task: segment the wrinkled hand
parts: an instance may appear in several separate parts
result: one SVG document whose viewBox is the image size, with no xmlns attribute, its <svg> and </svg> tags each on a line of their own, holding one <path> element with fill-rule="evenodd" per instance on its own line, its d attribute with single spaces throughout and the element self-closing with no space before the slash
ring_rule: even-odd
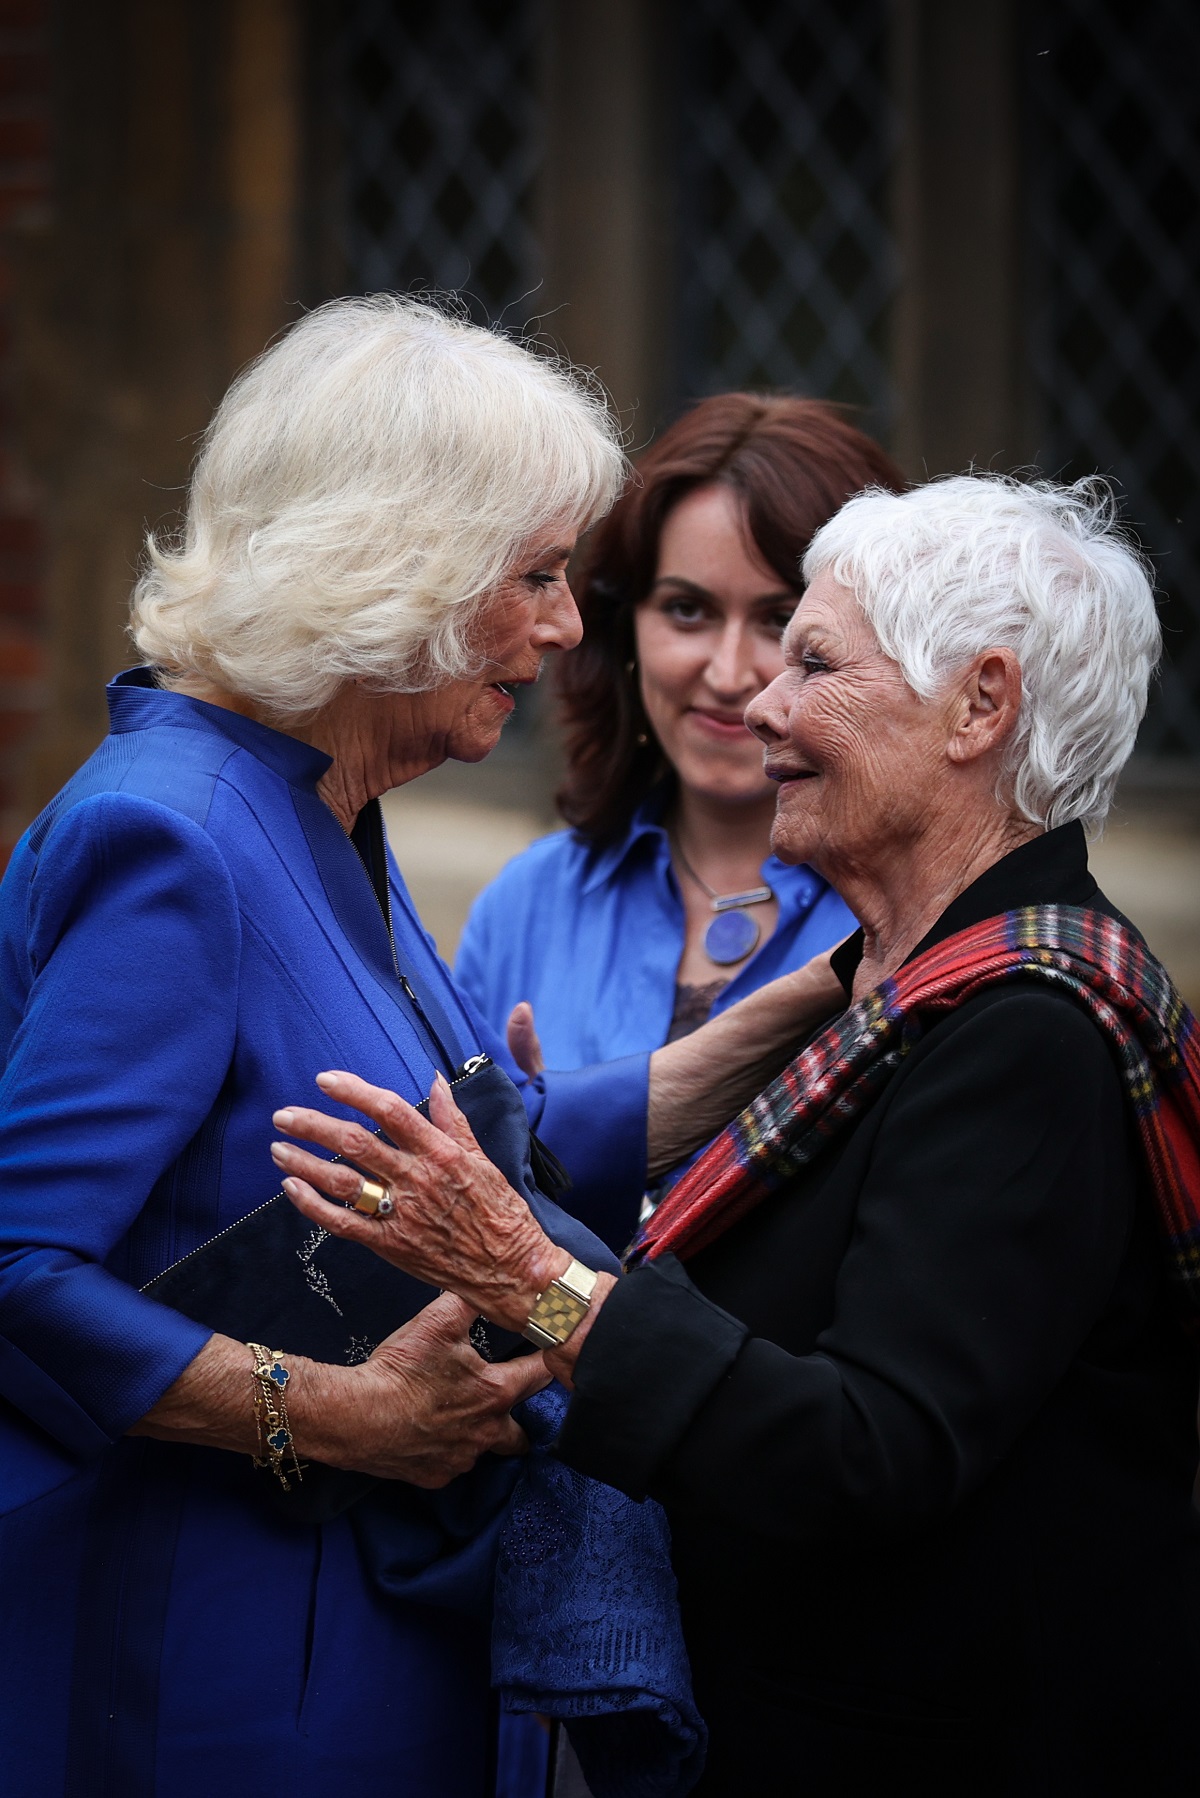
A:
<svg viewBox="0 0 1200 1798">
<path fill-rule="evenodd" d="M 346 1158 L 336 1165 L 291 1144 L 273 1143 L 271 1155 L 285 1174 L 284 1191 L 299 1211 L 330 1234 L 360 1243 L 418 1278 L 458 1294 L 473 1310 L 510 1329 L 521 1331 L 540 1292 L 569 1265 L 571 1258 L 545 1235 L 525 1202 L 483 1153 L 440 1074 L 430 1093 L 430 1122 L 395 1093 L 372 1086 L 348 1072 L 319 1074 L 317 1083 L 330 1098 L 371 1118 L 396 1145 L 392 1148 L 363 1127 L 308 1108 L 289 1107 L 274 1114 L 275 1126 Z M 344 1207 L 360 1196 L 363 1172 L 388 1187 L 395 1207 L 390 1217 L 369 1217 Z"/>
<path fill-rule="evenodd" d="M 508 1048 L 519 1068 L 532 1080 L 544 1071 L 545 1065 L 540 1040 L 537 1033 L 532 1006 L 525 1000 L 515 1005 L 507 1021 L 506 1036 Z"/>
<path fill-rule="evenodd" d="M 333 1465 L 427 1488 L 439 1488 L 472 1467 L 483 1453 L 518 1454 L 528 1450 L 527 1438 L 510 1415 L 512 1407 L 546 1386 L 551 1378 L 540 1353 L 497 1365 L 482 1360 L 467 1337 L 476 1309 L 445 1293 L 383 1342 L 366 1362 L 351 1370 L 326 1368 L 310 1363 L 298 1368 L 291 1411 L 300 1453 Z"/>
</svg>

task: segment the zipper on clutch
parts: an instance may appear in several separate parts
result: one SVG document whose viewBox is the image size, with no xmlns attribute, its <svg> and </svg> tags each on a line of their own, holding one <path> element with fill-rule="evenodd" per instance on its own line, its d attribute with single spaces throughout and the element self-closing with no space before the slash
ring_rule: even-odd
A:
<svg viewBox="0 0 1200 1798">
<path fill-rule="evenodd" d="M 382 914 L 388 939 L 391 958 L 396 979 L 448 1071 L 454 1065 L 439 1034 L 434 1028 L 407 976 L 400 968 L 396 946 L 387 865 L 386 839 L 381 812 L 377 813 L 383 860 L 383 890 L 380 894 L 352 835 L 338 819 L 338 823 L 354 853 L 355 860 Z"/>
</svg>

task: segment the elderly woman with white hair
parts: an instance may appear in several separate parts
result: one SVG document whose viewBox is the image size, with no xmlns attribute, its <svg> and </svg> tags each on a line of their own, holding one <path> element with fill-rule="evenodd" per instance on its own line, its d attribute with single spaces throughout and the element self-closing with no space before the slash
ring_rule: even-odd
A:
<svg viewBox="0 0 1200 1798">
<path fill-rule="evenodd" d="M 548 1364 L 575 1389 L 558 1453 L 577 1469 L 666 1506 L 697 1693 L 712 1732 L 704 1795 L 789 1790 L 820 1798 L 888 1792 L 1002 1798 L 1191 1793 L 1197 1790 L 1198 1554 L 1191 1495 L 1197 1460 L 1195 1328 L 1200 1301 L 1200 1059 L 1194 1022 L 1133 927 L 1103 898 L 1087 868 L 1086 831 L 1101 826 L 1143 712 L 1160 641 L 1151 584 L 1098 491 L 962 476 L 906 493 L 857 496 L 816 535 L 805 559 L 806 591 L 785 637 L 786 669 L 747 711 L 779 790 L 775 853 L 816 865 L 863 922 L 834 958 L 849 1004 L 691 1169 L 647 1223 L 619 1279 L 604 1274 Z M 344 1151 L 394 1194 L 395 1219 L 371 1225 L 318 1195 L 352 1199 L 357 1177 L 286 1143 L 275 1150 L 302 1212 L 443 1283 L 497 1322 L 515 1322 L 565 1260 L 477 1154 L 447 1091 L 438 1091 L 429 1122 L 342 1072 L 321 1087 L 387 1126 L 394 1149 L 297 1105 L 275 1119 L 282 1130 Z M 458 1144 L 455 1179 L 474 1182 L 481 1254 L 457 1254 L 439 1227 L 446 1195 L 420 1156 L 438 1124 Z"/>
<path fill-rule="evenodd" d="M 6 1057 L 0 1139 L 0 1725 L 6 1798 L 212 1798 L 216 1792 L 480 1798 L 489 1751 L 488 1625 L 437 1600 L 387 1596 L 370 1581 L 351 1513 L 309 1523 L 276 1507 L 305 1461 L 412 1489 L 441 1488 L 484 1456 L 519 1453 L 525 1440 L 510 1410 L 549 1379 L 541 1355 L 492 1363 L 476 1350 L 470 1307 L 444 1293 L 380 1343 L 354 1335 L 342 1360 L 303 1358 L 295 1341 L 251 1345 L 156 1295 L 171 1263 L 193 1271 L 250 1216 L 269 1216 L 276 1179 L 266 1147 L 272 1110 L 330 1064 L 348 1063 L 416 1103 L 438 1075 L 513 1063 L 457 991 L 420 926 L 384 840 L 377 796 L 449 758 L 482 759 L 547 652 L 575 644 L 581 629 L 564 571 L 577 534 L 612 503 L 625 462 L 601 402 L 566 372 L 500 337 L 415 302 L 386 298 L 334 303 L 304 319 L 238 380 L 216 414 L 198 459 L 180 544 L 154 545 L 134 601 L 133 636 L 147 662 L 111 684 L 111 734 L 18 844 L 0 895 L 0 965 Z M 820 1014 L 820 977 L 795 975 L 688 1045 L 522 1085 L 528 1119 L 569 1154 L 578 1204 L 615 1238 L 632 1230 L 647 1170 L 711 1136 Z M 325 1319 L 345 1315 L 324 1273 L 319 1230 L 292 1256 Z M 532 1192 L 550 1235 L 599 1261 L 598 1239 Z M 267 1298 L 281 1268 L 251 1263 L 241 1283 Z"/>
</svg>

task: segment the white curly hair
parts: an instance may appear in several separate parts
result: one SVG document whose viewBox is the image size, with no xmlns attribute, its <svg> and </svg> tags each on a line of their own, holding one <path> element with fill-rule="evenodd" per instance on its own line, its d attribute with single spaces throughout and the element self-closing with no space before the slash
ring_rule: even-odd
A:
<svg viewBox="0 0 1200 1798">
<path fill-rule="evenodd" d="M 1133 749 L 1162 645 L 1151 570 L 1118 527 L 1113 492 L 1098 476 L 1069 486 L 990 475 L 964 475 L 937 480 L 899 495 L 873 488 L 851 499 L 813 538 L 802 565 L 807 582 L 826 569 L 855 595 L 886 653 L 898 664 L 909 686 L 922 698 L 934 698 L 947 677 L 990 647 L 1010 647 L 1021 664 L 1023 690 L 1018 724 L 1008 748 L 1001 792 L 1023 818 L 1049 829 L 1077 818 L 1092 832 L 1103 826 L 1120 772 Z"/>
</svg>

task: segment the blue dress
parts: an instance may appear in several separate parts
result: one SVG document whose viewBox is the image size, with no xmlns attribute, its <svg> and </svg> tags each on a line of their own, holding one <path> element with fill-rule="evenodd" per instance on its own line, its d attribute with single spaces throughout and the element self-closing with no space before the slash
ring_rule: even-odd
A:
<svg viewBox="0 0 1200 1798">
<path fill-rule="evenodd" d="M 685 909 L 671 868 L 668 838 L 660 820 L 662 792 L 643 803 L 624 838 L 599 851 L 565 830 L 540 840 L 508 864 L 477 900 L 464 931 L 454 970 L 458 981 L 497 1031 L 502 1031 L 512 1006 L 525 999 L 531 1003 L 548 1068 L 577 1069 L 615 1057 L 655 1050 L 667 1041 L 674 1007 L 676 972 L 684 949 Z M 857 922 L 836 892 L 809 866 L 788 866 L 771 855 L 762 865 L 762 879 L 777 894 L 779 922 L 770 938 L 740 967 L 714 1002 L 714 1015 L 783 973 L 793 970 L 857 929 Z"/>
<path fill-rule="evenodd" d="M 279 1182 L 267 1153 L 274 1107 L 315 1097 L 315 1072 L 343 1065 L 414 1100 L 428 1092 L 439 1051 L 400 986 L 382 911 L 359 853 L 314 790 L 329 761 L 314 749 L 230 712 L 159 690 L 137 669 L 110 687 L 111 735 L 20 841 L 0 892 L 0 1026 L 6 1051 L 0 1131 L 0 1782 L 6 1798 L 201 1798 L 285 1790 L 291 1798 L 480 1798 L 486 1749 L 488 1662 L 485 1625 L 384 1597 L 367 1581 L 349 1520 L 310 1527 L 277 1517 L 248 1457 L 124 1436 L 200 1351 L 208 1332 L 139 1293 L 154 1274 L 271 1196 Z M 644 1178 L 646 1065 L 640 1057 L 525 1085 L 527 1111 L 547 1140 L 569 1150 L 579 1205 L 628 1211 Z M 505 1050 L 441 966 L 393 865 L 389 876 L 397 963 L 458 1059 L 484 1049 L 513 1072 Z"/>
</svg>

